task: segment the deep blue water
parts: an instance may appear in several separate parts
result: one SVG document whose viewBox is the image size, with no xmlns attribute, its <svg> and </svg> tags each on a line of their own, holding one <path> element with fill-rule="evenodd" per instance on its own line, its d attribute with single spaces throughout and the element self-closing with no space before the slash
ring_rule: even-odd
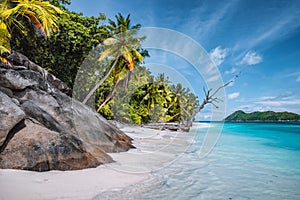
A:
<svg viewBox="0 0 300 200">
<path fill-rule="evenodd" d="M 207 128 L 198 129 L 195 139 L 195 143 L 175 162 L 171 165 L 161 170 L 156 171 L 152 173 L 155 177 L 154 181 L 137 186 L 134 190 L 122 191 L 130 199 L 198 199 L 238 199 L 278 200 L 285 199 L 296 200 L 300 199 L 300 125 L 290 124 L 262 123 L 225 123 L 220 137 L 212 152 L 206 158 L 199 158 L 199 153 L 204 137 L 207 132 Z M 212 130 L 223 124 L 217 123 L 212 123 Z"/>
</svg>

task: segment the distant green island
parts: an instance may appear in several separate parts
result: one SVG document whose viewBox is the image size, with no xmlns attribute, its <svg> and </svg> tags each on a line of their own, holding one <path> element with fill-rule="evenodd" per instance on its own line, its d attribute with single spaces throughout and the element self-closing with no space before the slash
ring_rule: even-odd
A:
<svg viewBox="0 0 300 200">
<path fill-rule="evenodd" d="M 278 122 L 281 121 L 300 121 L 300 115 L 295 113 L 287 112 L 276 112 L 272 111 L 258 112 L 245 113 L 244 111 L 240 110 L 239 110 L 226 117 L 225 120 L 227 122 L 238 122 L 264 121 Z"/>
</svg>

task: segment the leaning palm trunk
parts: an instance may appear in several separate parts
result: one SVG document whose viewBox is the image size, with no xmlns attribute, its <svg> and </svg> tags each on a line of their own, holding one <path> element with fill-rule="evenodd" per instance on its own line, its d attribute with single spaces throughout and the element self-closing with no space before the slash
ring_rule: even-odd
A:
<svg viewBox="0 0 300 200">
<path fill-rule="evenodd" d="M 129 25 L 129 14 L 125 21 L 123 17 L 119 13 L 120 21 L 117 16 L 118 21 L 118 25 L 121 27 L 116 27 L 116 24 L 111 21 L 109 22 L 113 28 L 113 30 L 116 35 L 103 41 L 103 46 L 105 50 L 102 53 L 99 59 L 99 61 L 110 55 L 115 56 L 115 60 L 113 64 L 107 73 L 92 89 L 88 94 L 83 101 L 84 105 L 86 103 L 97 89 L 109 76 L 119 60 L 121 55 L 127 62 L 127 66 L 130 71 L 134 69 L 135 60 L 142 61 L 144 57 L 137 51 L 140 47 L 140 41 L 145 38 L 137 38 L 133 37 L 139 27 L 132 27 L 132 31 Z"/>
<path fill-rule="evenodd" d="M 103 106 L 107 104 L 107 103 L 114 95 L 119 84 L 119 82 L 117 83 L 116 84 L 113 89 L 102 104 L 101 104 L 97 110 L 98 113 L 102 108 Z"/>
<path fill-rule="evenodd" d="M 109 76 L 116 65 L 118 61 L 120 54 L 119 52 L 118 55 L 117 55 L 115 60 L 113 64 L 105 76 L 94 86 L 85 98 L 82 103 L 86 104 L 86 103 L 97 89 L 108 77 Z"/>
<path fill-rule="evenodd" d="M 107 104 L 109 100 L 113 97 L 115 93 L 117 88 L 120 86 L 127 89 L 128 87 L 128 83 L 131 77 L 131 72 L 133 71 L 130 71 L 127 73 L 127 77 L 122 80 L 118 81 L 115 85 L 113 89 L 102 104 L 101 104 L 97 110 L 98 113 L 102 108 L 103 106 Z"/>
</svg>

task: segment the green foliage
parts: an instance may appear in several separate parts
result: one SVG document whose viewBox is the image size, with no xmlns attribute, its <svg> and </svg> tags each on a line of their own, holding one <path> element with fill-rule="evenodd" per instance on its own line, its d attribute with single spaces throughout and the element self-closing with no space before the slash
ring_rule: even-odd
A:
<svg viewBox="0 0 300 200">
<path fill-rule="evenodd" d="M 136 66 L 136 69 L 133 71 L 127 88 L 119 88 L 113 99 L 110 102 L 110 107 L 114 114 L 114 119 L 125 122 L 133 123 L 137 124 L 153 122 L 181 122 L 188 119 L 193 110 L 197 105 L 197 99 L 194 94 L 190 93 L 188 89 L 183 88 L 181 84 L 176 85 L 172 85 L 168 79 L 164 74 L 160 74 L 156 77 L 153 77 L 149 71 L 144 67 L 140 66 Z"/>
<path fill-rule="evenodd" d="M 6 25 L 1 19 L 0 22 L 0 55 L 1 55 L 6 52 L 10 52 L 11 50 L 9 41 L 10 37 L 11 37 Z M 6 62 L 5 59 L 0 56 L 0 61 L 2 62 Z"/>
<path fill-rule="evenodd" d="M 114 118 L 114 115 L 111 109 L 110 110 L 110 106 L 107 104 L 105 105 L 104 105 L 100 112 L 101 115 L 105 117 L 105 118 L 109 120 Z"/>
<path fill-rule="evenodd" d="M 72 87 L 78 70 L 84 59 L 93 48 L 110 35 L 102 23 L 106 18 L 102 13 L 97 17 L 85 17 L 80 14 L 72 12 L 67 12 L 69 15 L 69 19 L 59 18 L 59 32 L 52 34 L 50 38 L 46 39 L 41 36 L 37 36 L 28 38 L 20 34 L 17 30 L 12 33 L 12 48 L 22 53 L 38 64 L 52 73 L 70 86 Z"/>
<path fill-rule="evenodd" d="M 26 38 L 30 36 L 36 37 L 36 33 L 43 35 L 46 39 L 50 34 L 58 31 L 58 18 L 61 16 L 67 17 L 67 14 L 57 7 L 52 5 L 47 1 L 33 0 L 30 1 L 26 0 L 2 0 L 0 3 L 0 54 L 0 61 L 5 63 L 5 59 L 2 56 L 3 53 L 10 53 L 12 48 L 10 42 L 15 40 L 14 33 L 17 32 L 19 37 Z"/>
<path fill-rule="evenodd" d="M 71 2 L 71 0 L 48 0 L 49 2 L 50 3 L 55 6 L 59 7 L 63 7 L 62 3 L 63 4 L 70 4 Z"/>
<path fill-rule="evenodd" d="M 102 46 L 103 50 L 100 55 L 99 60 L 101 62 L 110 57 L 113 57 L 114 60 L 112 65 L 108 65 L 107 71 L 105 75 L 90 91 L 86 96 L 82 102 L 86 103 L 97 89 L 109 76 L 112 73 L 114 77 L 114 87 L 103 103 L 98 107 L 97 112 L 99 112 L 104 105 L 112 98 L 118 86 L 123 85 L 127 87 L 131 72 L 135 67 L 135 65 L 141 63 L 144 59 L 143 55 L 139 51 L 141 48 L 140 42 L 144 39 L 144 37 L 138 38 L 136 34 L 140 27 L 140 25 L 136 26 L 131 26 L 130 23 L 129 14 L 126 19 L 120 14 L 116 16 L 118 26 L 111 20 L 109 20 L 110 25 L 108 27 L 113 36 L 108 38 L 104 40 Z"/>
<path fill-rule="evenodd" d="M 148 110 L 146 105 L 145 104 L 141 104 L 138 102 L 133 100 L 133 101 L 130 102 L 130 115 L 132 122 L 136 124 L 147 123 L 150 121 L 149 116 L 149 110 Z"/>
<path fill-rule="evenodd" d="M 115 119 L 120 121 L 139 124 L 151 122 L 180 122 L 188 120 L 193 113 L 196 106 L 199 104 L 196 96 L 180 84 L 172 85 L 167 77 L 163 73 L 156 77 L 152 76 L 148 69 L 142 66 L 144 57 L 149 56 L 148 52 L 141 47 L 140 42 L 145 38 L 139 38 L 135 36 L 141 25 L 131 26 L 130 15 L 124 17 L 119 13 L 116 17 L 116 21 L 109 19 L 107 24 L 105 15 L 101 14 L 96 17 L 86 17 L 80 14 L 66 10 L 62 4 L 69 4 L 71 0 L 52 0 L 49 2 L 67 12 L 69 19 L 59 15 L 55 16 L 59 25 L 52 28 L 54 32 L 48 37 L 44 37 L 45 34 L 37 33 L 36 22 L 32 26 L 32 22 L 25 17 L 15 18 L 22 21 L 22 25 L 27 29 L 11 28 L 9 33 L 11 37 L 10 45 L 13 49 L 22 53 L 38 64 L 52 73 L 71 87 L 76 87 L 73 94 L 75 98 L 82 101 L 97 82 L 101 81 L 101 77 L 106 77 L 100 86 L 96 90 L 96 101 L 91 99 L 87 103 L 92 106 L 96 105 L 96 109 L 100 107 L 99 113 L 108 119 Z M 45 31 L 46 35 L 51 32 L 51 27 Z M 93 67 L 86 67 L 80 70 L 79 69 L 81 65 Z M 77 74 L 78 76 L 76 81 L 77 85 L 73 85 Z"/>
<path fill-rule="evenodd" d="M 300 120 L 300 115 L 294 113 L 286 112 L 273 112 L 275 111 L 258 112 L 246 113 L 240 110 L 238 111 L 237 111 L 227 117 L 226 117 L 225 121 L 272 121 L 289 120 L 293 121 L 294 120 Z"/>
</svg>

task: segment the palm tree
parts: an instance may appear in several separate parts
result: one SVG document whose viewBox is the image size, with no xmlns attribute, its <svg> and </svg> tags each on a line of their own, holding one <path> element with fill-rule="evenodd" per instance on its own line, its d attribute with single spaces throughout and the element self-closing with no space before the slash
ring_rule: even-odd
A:
<svg viewBox="0 0 300 200">
<path fill-rule="evenodd" d="M 150 82 L 153 82 L 153 76 L 150 75 L 150 71 L 144 66 L 136 65 L 134 70 L 132 72 L 130 79 L 126 86 L 127 78 L 123 79 L 119 84 L 120 89 L 115 92 L 114 98 L 109 105 L 114 113 L 114 119 L 121 121 L 140 123 L 146 119 L 149 116 L 147 106 L 141 103 L 144 92 L 142 91 L 143 87 Z M 139 92 L 141 92 L 141 96 L 138 95 Z M 140 122 L 135 121 L 139 120 Z"/>
<path fill-rule="evenodd" d="M 109 19 L 109 25 L 107 27 L 109 31 L 110 32 L 114 35 L 125 32 L 129 30 L 133 30 L 138 31 L 141 27 L 141 25 L 139 24 L 132 26 L 131 25 L 130 14 L 125 18 L 123 17 L 121 13 L 117 13 L 119 14 L 115 16 L 117 21 L 117 25 L 113 20 Z"/>
<path fill-rule="evenodd" d="M 144 66 L 137 66 L 137 67 L 136 71 L 135 69 L 132 75 L 132 80 L 134 80 L 133 84 L 132 82 L 133 90 L 134 90 L 139 87 L 146 84 L 146 83 L 153 82 L 153 76 L 150 75 L 151 73 L 149 69 L 148 69 Z"/>
<path fill-rule="evenodd" d="M 171 86 L 171 90 L 173 93 L 174 94 L 173 105 L 176 105 L 179 109 L 175 115 L 174 114 L 175 117 L 180 115 L 181 119 L 181 123 L 186 123 L 187 121 L 193 114 L 195 107 L 197 107 L 199 103 L 196 96 L 191 92 L 189 88 L 185 88 L 180 84 L 175 85 L 177 86 L 173 85 Z"/>
<path fill-rule="evenodd" d="M 173 94 L 170 90 L 168 83 L 169 83 L 169 79 L 164 76 L 164 74 L 160 74 L 154 79 L 156 80 L 152 83 L 146 84 L 143 89 L 141 104 L 146 104 L 148 110 L 151 115 L 152 116 L 148 116 L 154 121 L 166 121 L 166 114 L 168 109 L 168 105 L 171 103 Z"/>
<path fill-rule="evenodd" d="M 179 115 L 182 115 L 180 107 L 182 101 L 186 100 L 185 99 L 184 94 L 185 96 L 185 90 L 179 82 L 175 87 L 175 85 L 171 85 L 170 87 L 170 91 L 171 101 L 170 101 L 168 106 L 165 112 L 165 115 L 167 115 L 167 112 L 170 116 L 169 119 L 170 120 L 172 120 L 178 118 Z M 170 115 L 171 113 L 173 115 Z"/>
<path fill-rule="evenodd" d="M 134 37 L 140 27 L 140 25 L 135 26 L 131 27 L 130 24 L 129 14 L 126 19 L 120 14 L 116 16 L 118 24 L 117 26 L 112 20 L 109 21 L 110 25 L 109 28 L 112 32 L 117 34 L 103 41 L 103 51 L 100 56 L 99 61 L 101 62 L 106 58 L 110 56 L 114 57 L 114 61 L 103 78 L 94 86 L 82 102 L 85 104 L 97 89 L 109 76 L 118 63 L 123 59 L 126 63 L 125 67 L 131 72 L 135 66 L 135 62 L 142 62 L 144 58 L 140 53 L 139 50 L 141 47 L 140 42 L 145 39 L 144 37 L 138 38 L 140 37 Z M 118 82 L 121 80 L 117 81 Z M 106 102 L 110 99 L 107 100 Z"/>
<path fill-rule="evenodd" d="M 11 50 L 9 41 L 12 28 L 16 28 L 20 30 L 25 35 L 25 27 L 22 20 L 26 20 L 35 26 L 35 30 L 46 37 L 47 37 L 51 34 L 49 33 L 58 31 L 58 15 L 67 15 L 60 9 L 52 5 L 48 2 L 37 0 L 2 0 L 0 6 L 1 6 L 0 13 L 0 29 L 1 27 L 0 36 L 0 53 L 8 52 L 8 54 Z"/>
<path fill-rule="evenodd" d="M 115 67 L 113 71 L 112 70 L 112 75 L 114 75 L 113 82 L 114 82 L 114 86 L 112 90 L 108 95 L 102 104 L 98 107 L 97 112 L 99 112 L 102 108 L 102 107 L 108 103 L 108 102 L 114 95 L 117 90 L 117 88 L 122 86 L 127 89 L 130 76 L 131 71 L 129 71 L 127 67 L 124 67 L 124 58 L 120 58 L 121 62 L 117 63 L 120 65 L 116 67 Z M 125 60 L 125 65 L 127 65 L 126 62 Z"/>
</svg>

